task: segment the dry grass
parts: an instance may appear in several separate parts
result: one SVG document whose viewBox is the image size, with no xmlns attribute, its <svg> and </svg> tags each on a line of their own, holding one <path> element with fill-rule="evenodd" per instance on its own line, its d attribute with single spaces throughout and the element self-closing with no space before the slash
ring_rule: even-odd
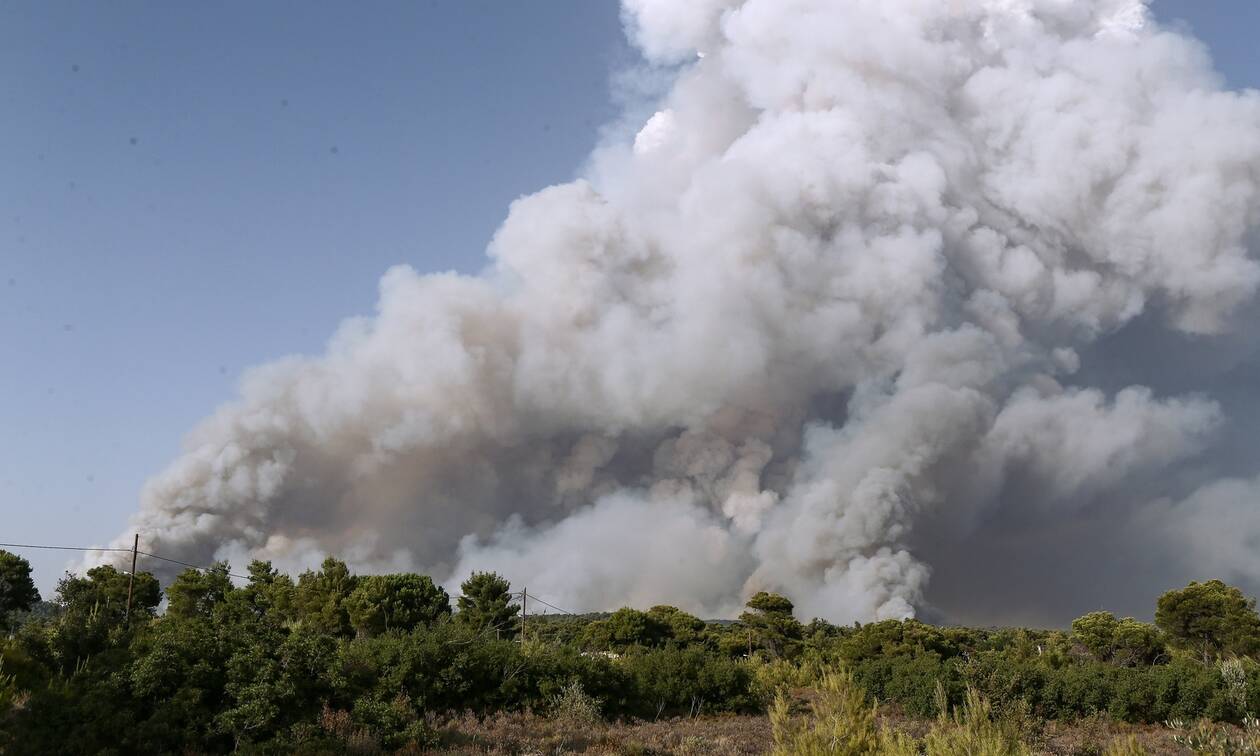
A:
<svg viewBox="0 0 1260 756">
<path fill-rule="evenodd" d="M 573 726 L 552 718 L 529 714 L 500 714 L 480 719 L 471 714 L 437 723 L 444 741 L 440 753 L 504 755 L 545 754 L 676 755 L 725 754 L 769 754 L 775 745 L 770 721 L 767 716 L 733 716 Z M 1171 730 L 1161 726 L 1134 726 L 1099 718 L 1069 724 L 1049 721 L 1028 737 L 1032 753 L 1059 756 L 1099 756 L 1132 738 L 1147 756 L 1168 756 L 1189 752 L 1173 742 Z M 923 739 L 935 722 L 906 717 L 892 710 L 882 709 L 877 725 Z"/>
<path fill-rule="evenodd" d="M 503 755 L 514 754 L 622 754 L 626 755 L 673 754 L 684 756 L 715 754 L 764 754 L 770 751 L 772 739 L 768 718 L 748 716 L 708 717 L 689 719 L 672 719 L 649 722 L 590 723 L 578 725 L 563 719 L 529 714 L 496 714 L 483 718 L 467 715 L 438 724 L 443 738 L 442 753 Z"/>
<path fill-rule="evenodd" d="M 1174 733 L 1166 727 L 1158 725 L 1133 725 L 1114 721 L 1104 717 L 1097 717 L 1070 723 L 1064 722 L 1033 720 L 1023 734 L 1034 754 L 1056 756 L 1085 756 L 1093 754 L 1102 755 L 1110 748 L 1132 740 L 1149 756 L 1164 756 L 1187 753 L 1186 749 L 1179 746 L 1173 740 Z M 921 739 L 930 731 L 933 721 L 905 716 L 894 708 L 886 707 L 880 709 L 879 725 Z"/>
<path fill-rule="evenodd" d="M 1049 722 L 1035 744 L 1034 753 L 1066 756 L 1104 753 L 1108 747 L 1119 747 L 1130 741 L 1148 756 L 1167 756 L 1185 754 L 1186 750 L 1174 742 L 1172 733 L 1168 728 L 1157 725 L 1130 725 L 1101 718 L 1095 718 L 1072 723 Z"/>
</svg>

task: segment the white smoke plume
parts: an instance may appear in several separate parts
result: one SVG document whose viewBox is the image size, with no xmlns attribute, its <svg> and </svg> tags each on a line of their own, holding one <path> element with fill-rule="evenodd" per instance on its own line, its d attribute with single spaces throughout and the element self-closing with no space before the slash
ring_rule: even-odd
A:
<svg viewBox="0 0 1260 756">
<path fill-rule="evenodd" d="M 1229 418 L 1256 404 L 1244 385 L 1254 352 L 1243 330 L 1260 281 L 1260 94 L 1226 91 L 1197 40 L 1157 25 L 1139 0 L 623 0 L 627 31 L 650 65 L 673 71 L 673 83 L 638 136 L 601 146 L 582 179 L 517 200 L 491 246 L 483 275 L 423 274 L 402 266 L 385 273 L 375 316 L 345 322 L 322 357 L 284 360 L 250 372 L 240 394 L 189 435 L 185 454 L 146 486 L 134 524 L 152 551 L 196 559 L 266 557 L 292 569 L 334 552 L 361 569 L 418 569 L 455 584 L 473 569 L 496 569 L 561 606 L 581 611 L 670 602 L 704 614 L 731 614 L 753 590 L 783 591 L 805 615 L 845 622 L 916 614 L 983 621 L 1022 618 L 1055 623 L 1095 604 L 1148 614 L 1153 594 L 1205 569 L 1260 587 L 1260 563 L 1240 539 L 1257 532 L 1256 465 L 1233 450 L 1248 437 Z"/>
</svg>

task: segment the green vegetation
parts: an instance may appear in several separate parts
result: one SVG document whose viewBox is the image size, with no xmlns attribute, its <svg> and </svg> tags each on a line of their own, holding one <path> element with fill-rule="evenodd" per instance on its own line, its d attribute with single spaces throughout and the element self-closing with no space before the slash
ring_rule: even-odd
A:
<svg viewBox="0 0 1260 756">
<path fill-rule="evenodd" d="M 480 632 L 493 632 L 497 639 L 510 639 L 516 637 L 519 631 L 518 615 L 520 606 L 512 602 L 509 581 L 494 573 L 486 572 L 475 572 L 461 584 L 461 594 L 457 600 L 458 612 L 455 616 L 456 621 Z"/>
<path fill-rule="evenodd" d="M 777 695 L 770 714 L 775 743 L 774 756 L 811 756 L 824 754 L 910 756 L 924 753 L 930 756 L 1024 756 L 1030 753 L 1017 722 L 994 717 L 990 703 L 972 689 L 962 706 L 948 710 L 943 701 L 944 692 L 938 688 L 942 711 L 929 731 L 921 739 L 877 725 L 877 712 L 852 676 L 844 673 L 827 673 L 819 687 L 815 700 L 809 704 L 809 717 L 793 718 L 790 699 L 782 692 Z"/>
<path fill-rule="evenodd" d="M 1260 650 L 1260 620 L 1255 611 L 1256 600 L 1245 597 L 1239 589 L 1226 585 L 1217 579 L 1202 583 L 1192 582 L 1185 589 L 1170 591 L 1159 598 L 1155 618 L 1156 625 L 1167 634 L 1174 645 L 1200 654 L 1205 662 L 1224 654 L 1239 655 L 1250 655 Z"/>
<path fill-rule="evenodd" d="M 707 622 L 669 605 L 594 615 L 530 617 L 522 638 L 518 606 L 505 577 L 475 572 L 453 600 L 428 577 L 411 574 L 356 576 L 335 558 L 293 580 L 260 561 L 248 566 L 248 581 L 233 581 L 224 565 L 182 572 L 163 593 L 153 575 L 137 574 L 126 621 L 127 574 L 106 566 L 64 578 L 50 603 L 39 603 L 25 559 L 0 551 L 0 618 L 9 630 L 0 648 L 0 747 L 6 753 L 314 752 L 331 753 L 413 750 L 440 746 L 445 736 L 438 722 L 448 715 L 489 717 L 531 711 L 570 733 L 595 722 L 733 713 L 770 713 L 780 753 L 1019 753 L 1030 722 L 1105 717 L 1129 723 L 1212 722 L 1239 725 L 1260 708 L 1260 619 L 1251 600 L 1220 582 L 1195 583 L 1160 598 L 1154 625 L 1097 611 L 1077 619 L 1070 631 L 936 627 L 912 620 L 840 627 L 818 619 L 802 625 L 787 597 L 758 592 L 736 622 Z M 1230 743 L 1255 733 L 1205 724 L 1177 725 L 1185 743 Z M 876 719 L 875 703 L 932 724 L 917 737 L 885 729 Z"/>
<path fill-rule="evenodd" d="M 13 613 L 29 610 L 40 598 L 31 577 L 31 569 L 28 562 L 14 554 L 0 550 L 0 623 L 5 623 Z"/>
</svg>

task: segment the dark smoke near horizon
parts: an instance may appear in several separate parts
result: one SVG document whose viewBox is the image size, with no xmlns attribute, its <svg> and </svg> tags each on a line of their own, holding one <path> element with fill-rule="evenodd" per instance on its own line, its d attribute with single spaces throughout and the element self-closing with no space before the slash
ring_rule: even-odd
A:
<svg viewBox="0 0 1260 756">
<path fill-rule="evenodd" d="M 361 570 L 409 569 L 458 583 L 472 569 L 494 569 L 574 610 L 671 603 L 709 616 L 732 614 L 752 590 L 779 590 L 796 600 L 800 614 L 841 622 L 912 616 L 984 623 L 1056 623 L 1097 607 L 1148 615 L 1155 594 L 1189 579 L 1214 576 L 1260 590 L 1260 465 L 1255 457 L 1260 371 L 1254 330 L 1260 263 L 1260 93 L 1226 91 L 1200 42 L 1155 23 L 1137 0 L 623 0 L 627 30 L 650 65 L 674 72 L 672 84 L 636 137 L 609 141 L 592 155 L 584 178 L 514 202 L 481 276 L 427 275 L 402 266 L 384 274 L 376 316 L 346 321 L 321 357 L 286 359 L 249 372 L 237 398 L 190 434 L 184 454 L 147 484 L 134 523 L 151 550 L 192 560 L 262 558 L 299 570 L 334 552 Z"/>
</svg>

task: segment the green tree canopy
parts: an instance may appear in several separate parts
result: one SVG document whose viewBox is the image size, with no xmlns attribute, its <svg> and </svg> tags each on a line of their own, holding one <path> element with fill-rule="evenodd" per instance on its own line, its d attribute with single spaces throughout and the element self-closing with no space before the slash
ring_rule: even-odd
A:
<svg viewBox="0 0 1260 756">
<path fill-rule="evenodd" d="M 1097 659 L 1104 660 L 1110 658 L 1119 621 L 1111 612 L 1100 611 L 1090 613 L 1074 620 L 1071 625 L 1073 639 L 1091 652 Z"/>
<path fill-rule="evenodd" d="M 319 572 L 307 571 L 300 575 L 293 597 L 293 611 L 297 618 L 305 625 L 314 630 L 334 635 L 349 635 L 353 629 L 344 604 L 357 585 L 358 578 L 351 574 L 345 563 L 329 555 L 324 561 Z"/>
<path fill-rule="evenodd" d="M 513 638 L 518 634 L 519 624 L 517 616 L 520 606 L 512 602 L 509 581 L 494 572 L 475 572 L 461 584 L 461 594 L 458 598 L 456 620 L 479 631 L 485 630 L 501 638 Z"/>
<path fill-rule="evenodd" d="M 705 645 L 713 640 L 708 636 L 706 624 L 696 617 L 673 606 L 657 605 L 645 612 L 629 608 L 622 608 L 605 618 L 589 623 L 581 632 L 581 645 L 587 649 L 623 652 L 633 647 L 658 648 L 669 646 L 685 647 L 693 645 Z"/>
<path fill-rule="evenodd" d="M 798 650 L 803 634 L 803 626 L 793 616 L 794 605 L 789 599 L 781 595 L 762 591 L 750 598 L 746 605 L 749 610 L 741 614 L 740 621 L 750 632 L 750 643 L 754 648 L 763 649 L 776 658 L 792 656 Z"/>
<path fill-rule="evenodd" d="M 260 615 L 271 613 L 287 619 L 292 615 L 295 589 L 295 585 L 289 576 L 279 573 L 269 561 L 253 560 L 248 567 L 249 581 L 241 592 L 243 599 Z"/>
<path fill-rule="evenodd" d="M 582 644 L 586 647 L 594 650 L 622 652 L 632 647 L 657 647 L 663 645 L 668 637 L 668 626 L 658 618 L 648 613 L 627 607 L 619 609 L 607 618 L 593 622 L 586 627 L 582 634 Z"/>
<path fill-rule="evenodd" d="M 1150 663 L 1164 652 L 1164 642 L 1158 628 L 1131 618 L 1117 619 L 1112 613 L 1100 611 L 1085 615 L 1072 622 L 1072 639 L 1086 647 L 1095 658 L 1125 666 Z"/>
<path fill-rule="evenodd" d="M 96 614 L 112 619 L 121 619 L 125 612 L 128 589 L 129 575 L 109 565 L 103 565 L 89 569 L 84 577 L 67 574 L 58 584 L 55 601 L 69 614 Z M 141 613 L 152 615 L 163 597 L 158 580 L 151 573 L 137 572 L 133 586 L 132 614 Z"/>
<path fill-rule="evenodd" d="M 1162 633 L 1154 625 L 1128 617 L 1120 620 L 1114 633 L 1111 660 L 1122 666 L 1133 666 L 1153 663 L 1166 653 L 1166 643 Z"/>
<path fill-rule="evenodd" d="M 680 646 L 684 646 L 703 642 L 705 638 L 706 625 L 704 621 L 676 607 L 667 605 L 657 605 L 649 609 L 647 614 L 666 629 L 666 633 L 670 642 Z"/>
<path fill-rule="evenodd" d="M 172 617 L 211 619 L 215 607 L 222 602 L 233 589 L 229 574 L 229 565 L 225 562 L 217 562 L 212 569 L 205 570 L 189 568 L 180 573 L 167 590 L 168 602 L 167 614 Z"/>
<path fill-rule="evenodd" d="M 31 577 L 31 566 L 27 560 L 8 551 L 0 550 L 0 626 L 7 624 L 7 618 L 10 613 L 16 611 L 27 611 L 41 599 Z"/>
<path fill-rule="evenodd" d="M 1168 635 L 1176 645 L 1195 651 L 1206 661 L 1226 653 L 1248 654 L 1260 649 L 1260 619 L 1255 610 L 1255 600 L 1247 598 L 1239 589 L 1228 585 L 1218 579 L 1201 583 L 1192 581 L 1186 588 L 1167 592 L 1158 599 L 1155 619 L 1156 625 Z"/>
<path fill-rule="evenodd" d="M 429 625 L 450 614 L 450 600 L 446 591 L 435 585 L 430 577 L 413 574 L 391 574 L 360 577 L 356 588 L 344 602 L 351 624 L 360 635 L 374 635 L 390 630 L 408 631 L 422 625 Z"/>
<path fill-rule="evenodd" d="M 794 603 L 786 597 L 778 594 L 762 591 L 752 596 L 746 604 L 747 608 L 763 615 L 777 615 L 787 617 L 792 617 L 794 610 Z"/>
<path fill-rule="evenodd" d="M 58 585 L 54 602 L 61 610 L 56 618 L 56 630 L 48 635 L 48 654 L 59 674 L 70 674 L 88 660 L 96 658 L 112 646 L 125 616 L 130 576 L 107 564 L 90 569 L 83 577 L 67 573 Z M 133 621 L 142 618 L 152 618 L 162 596 L 157 578 L 148 573 L 137 573 L 135 577 L 131 616 Z"/>
</svg>

